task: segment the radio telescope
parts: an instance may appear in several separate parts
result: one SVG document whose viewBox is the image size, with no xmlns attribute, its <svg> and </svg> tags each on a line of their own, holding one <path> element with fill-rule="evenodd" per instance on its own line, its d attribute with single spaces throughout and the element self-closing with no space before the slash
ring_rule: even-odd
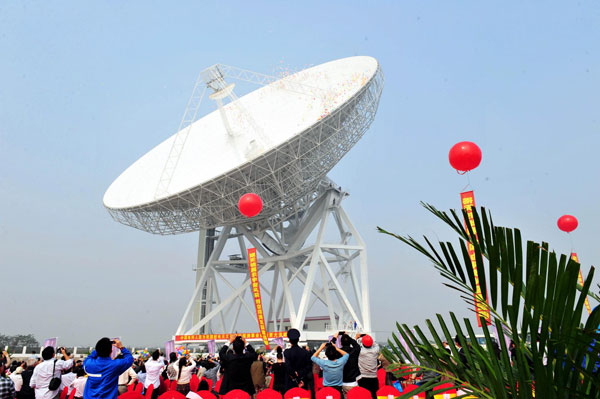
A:
<svg viewBox="0 0 600 399">
<path fill-rule="evenodd" d="M 263 307 L 270 332 L 292 327 L 302 330 L 306 339 L 323 339 L 333 331 L 355 329 L 371 333 L 366 247 L 341 205 L 347 194 L 325 175 L 364 134 L 374 119 L 383 87 L 383 74 L 377 61 L 372 57 L 361 56 L 335 60 L 280 78 L 219 64 L 211 66 L 200 73 L 178 131 L 127 168 L 108 188 L 102 201 L 114 220 L 147 232 L 165 235 L 200 231 L 196 288 L 176 332 L 177 336 L 236 332 L 241 307 L 257 320 L 256 314 L 246 298 L 250 291 L 246 246 L 256 247 Z M 239 197 L 252 191 L 262 198 L 264 206 L 259 216 L 249 219 L 240 214 L 237 205 Z M 305 323 L 310 310 L 319 306 L 327 313 L 327 322 L 322 328 L 312 329 Z M 241 97 L 236 96 L 236 82 L 253 83 L 261 87 Z M 206 96 L 218 109 L 199 118 L 200 104 Z M 226 257 L 223 250 L 233 246 L 240 255 Z M 239 285 L 231 284 L 232 275 L 245 276 Z"/>
</svg>

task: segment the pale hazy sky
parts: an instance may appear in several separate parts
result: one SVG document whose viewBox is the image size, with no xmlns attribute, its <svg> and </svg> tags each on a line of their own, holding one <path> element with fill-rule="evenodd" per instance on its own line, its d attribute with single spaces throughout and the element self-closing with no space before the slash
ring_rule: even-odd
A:
<svg viewBox="0 0 600 399">
<path fill-rule="evenodd" d="M 448 166 L 447 151 L 457 141 L 473 140 L 483 149 L 483 164 L 470 176 L 478 204 L 491 208 L 497 225 L 520 226 L 526 238 L 549 241 L 557 251 L 569 252 L 569 239 L 556 229 L 556 219 L 565 212 L 578 216 L 581 225 L 572 238 L 585 270 L 600 257 L 598 146 L 600 139 L 600 5 L 595 2 L 408 2 L 404 1 L 200 2 L 117 2 L 16 1 L 0 3 L 0 285 L 4 303 L 0 308 L 0 333 L 34 333 L 39 340 L 56 335 L 64 345 L 93 344 L 99 336 L 121 336 L 125 342 L 140 345 L 160 344 L 172 335 L 192 291 L 197 235 L 155 236 L 115 223 L 101 205 L 105 189 L 127 166 L 176 130 L 198 71 L 217 62 L 268 73 L 283 65 L 293 70 L 354 54 L 377 57 L 387 78 L 377 117 L 366 135 L 329 176 L 351 193 L 344 205 L 368 244 L 373 323 L 381 337 L 393 329 L 396 320 L 413 325 L 451 310 L 468 317 L 464 303 L 442 281 L 425 259 L 392 239 L 375 233 L 376 224 L 400 233 L 448 238 L 449 231 L 418 205 L 422 199 L 442 208 L 459 207 L 459 192 L 467 182 Z"/>
</svg>

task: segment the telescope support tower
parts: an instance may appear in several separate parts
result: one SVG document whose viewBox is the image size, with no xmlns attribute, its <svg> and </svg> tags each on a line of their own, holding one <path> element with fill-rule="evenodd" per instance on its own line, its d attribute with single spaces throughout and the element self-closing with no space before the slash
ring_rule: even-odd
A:
<svg viewBox="0 0 600 399">
<path fill-rule="evenodd" d="M 259 255 L 258 268 L 263 308 L 269 331 L 282 331 L 285 318 L 289 320 L 290 326 L 303 332 L 303 340 L 322 340 L 338 330 L 371 332 L 366 246 L 340 203 L 347 194 L 328 180 L 324 180 L 320 190 L 313 200 L 300 207 L 293 217 L 275 223 L 272 218 L 259 224 L 250 224 L 223 227 L 205 264 L 199 271 L 194 292 L 177 329 L 176 335 L 186 335 L 239 332 L 238 323 L 242 307 L 258 323 L 251 291 L 251 284 L 247 259 L 247 244 L 256 248 Z M 322 308 L 329 318 L 329 328 L 318 331 L 303 329 L 307 315 L 316 305 Z M 224 248 L 233 248 L 231 241 L 242 255 L 233 258 L 223 257 Z M 232 274 L 244 274 L 243 282 L 237 286 L 229 282 Z M 259 331 L 251 327 L 248 332 Z M 225 287 L 228 293 L 222 296 Z"/>
</svg>

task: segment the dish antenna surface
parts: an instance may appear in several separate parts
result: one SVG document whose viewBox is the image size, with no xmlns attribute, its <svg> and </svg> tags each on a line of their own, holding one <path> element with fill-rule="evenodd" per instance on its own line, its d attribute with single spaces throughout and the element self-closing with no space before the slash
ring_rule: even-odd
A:
<svg viewBox="0 0 600 399">
<path fill-rule="evenodd" d="M 152 233 L 164 235 L 200 231 L 200 236 L 196 288 L 177 331 L 177 335 L 237 331 L 238 311 L 243 305 L 256 320 L 246 298 L 251 283 L 249 276 L 237 287 L 227 279 L 228 273 L 247 273 L 246 243 L 257 248 L 259 273 L 268 308 L 267 325 L 273 331 L 293 327 L 306 331 L 308 339 L 322 339 L 328 332 L 351 326 L 363 331 L 371 332 L 365 246 L 340 204 L 346 194 L 325 175 L 364 134 L 374 119 L 383 87 L 383 75 L 377 60 L 362 56 L 335 60 L 280 78 L 219 64 L 209 67 L 200 73 L 177 133 L 165 140 L 125 170 L 110 186 L 104 196 L 103 203 L 115 221 Z M 263 212 L 251 219 L 244 217 L 237 208 L 239 197 L 253 191 L 263 199 Z M 328 323 L 314 332 L 305 324 L 307 312 L 316 303 L 324 304 L 328 314 Z M 235 81 L 255 83 L 263 86 L 238 99 Z M 200 105 L 205 96 L 216 103 L 218 109 L 199 119 Z M 327 243 L 325 227 L 329 218 L 334 219 L 339 235 L 333 243 Z M 222 259 L 222 253 L 228 241 L 236 242 L 242 255 Z M 263 287 L 266 274 L 271 274 L 271 288 Z M 231 291 L 229 296 L 222 297 L 223 285 Z M 314 282 L 317 272 L 321 273 L 321 284 Z M 302 293 L 298 304 L 294 292 Z"/>
</svg>

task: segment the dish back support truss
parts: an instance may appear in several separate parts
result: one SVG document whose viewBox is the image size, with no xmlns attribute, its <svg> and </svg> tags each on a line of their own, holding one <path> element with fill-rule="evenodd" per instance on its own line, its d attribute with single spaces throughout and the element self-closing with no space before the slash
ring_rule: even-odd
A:
<svg viewBox="0 0 600 399">
<path fill-rule="evenodd" d="M 276 224 L 269 223 L 228 226 L 223 227 L 214 244 L 214 248 L 206 264 L 200 271 L 195 290 L 177 329 L 176 335 L 186 335 L 235 332 L 242 306 L 253 320 L 257 320 L 253 302 L 246 299 L 251 288 L 248 270 L 246 241 L 256 248 L 259 254 L 259 277 L 263 282 L 268 273 L 272 275 L 270 287 L 261 282 L 263 310 L 274 332 L 283 329 L 283 320 L 289 318 L 291 326 L 302 331 L 306 317 L 312 307 L 319 301 L 327 309 L 330 329 L 326 331 L 303 331 L 305 339 L 325 339 L 330 331 L 348 330 L 348 326 L 356 323 L 356 329 L 371 332 L 366 249 L 363 241 L 342 207 L 340 202 L 347 194 L 327 180 L 322 182 L 319 195 L 292 218 Z M 235 241 L 242 255 L 240 259 L 223 259 L 223 253 L 226 243 L 231 240 Z M 238 286 L 234 286 L 226 277 L 232 273 L 245 273 L 244 281 Z M 298 302 L 290 286 L 295 282 L 301 284 L 302 292 Z M 315 241 L 307 246 L 307 241 L 314 231 Z M 220 296 L 223 286 L 230 291 L 227 296 Z M 334 240 L 329 238 L 327 232 L 336 231 Z"/>
</svg>

